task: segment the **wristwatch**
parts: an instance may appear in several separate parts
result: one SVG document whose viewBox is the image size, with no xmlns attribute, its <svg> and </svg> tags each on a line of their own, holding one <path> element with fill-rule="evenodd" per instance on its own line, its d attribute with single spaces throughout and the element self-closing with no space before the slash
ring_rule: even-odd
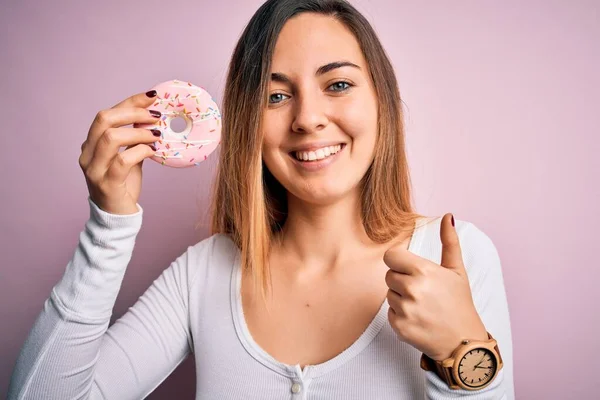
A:
<svg viewBox="0 0 600 400">
<path fill-rule="evenodd" d="M 481 390 L 490 384 L 503 366 L 503 362 L 498 347 L 497 342 L 488 331 L 488 341 L 472 340 L 463 340 L 461 344 L 455 349 L 450 357 L 444 360 L 437 361 L 432 359 L 423 353 L 421 357 L 420 367 L 426 371 L 433 371 L 452 389 Z"/>
</svg>

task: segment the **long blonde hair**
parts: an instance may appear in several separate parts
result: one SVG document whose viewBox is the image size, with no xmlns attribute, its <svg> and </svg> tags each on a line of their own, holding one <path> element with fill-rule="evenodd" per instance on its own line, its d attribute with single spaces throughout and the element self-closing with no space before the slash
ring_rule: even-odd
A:
<svg viewBox="0 0 600 400">
<path fill-rule="evenodd" d="M 265 299 L 270 283 L 268 265 L 269 254 L 275 235 L 281 228 L 287 216 L 287 204 L 286 191 L 265 166 L 262 159 L 262 114 L 267 105 L 272 54 L 279 33 L 288 19 L 302 12 L 315 12 L 336 18 L 351 30 L 356 38 L 367 62 L 378 101 L 378 131 L 374 159 L 362 181 L 361 217 L 367 234 L 375 242 L 384 243 L 393 239 L 402 231 L 413 230 L 416 219 L 424 216 L 413 212 L 410 177 L 406 154 L 402 103 L 394 70 L 380 42 L 370 24 L 354 7 L 344 0 L 269 0 L 261 6 L 248 23 L 235 48 L 229 66 L 223 100 L 222 112 L 223 118 L 220 157 L 214 184 L 211 208 L 211 234 L 221 233 L 229 235 L 240 250 L 242 270 L 251 272 L 255 286 Z"/>
</svg>

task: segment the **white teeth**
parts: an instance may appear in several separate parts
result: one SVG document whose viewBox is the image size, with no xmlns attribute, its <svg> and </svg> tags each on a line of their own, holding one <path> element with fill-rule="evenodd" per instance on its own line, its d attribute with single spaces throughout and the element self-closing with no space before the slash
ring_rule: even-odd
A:
<svg viewBox="0 0 600 400">
<path fill-rule="evenodd" d="M 298 160 L 307 161 L 312 161 L 319 160 L 323 159 L 340 151 L 342 146 L 340 145 L 336 145 L 334 146 L 330 146 L 318 149 L 315 151 L 299 151 L 295 152 L 295 156 Z"/>
</svg>

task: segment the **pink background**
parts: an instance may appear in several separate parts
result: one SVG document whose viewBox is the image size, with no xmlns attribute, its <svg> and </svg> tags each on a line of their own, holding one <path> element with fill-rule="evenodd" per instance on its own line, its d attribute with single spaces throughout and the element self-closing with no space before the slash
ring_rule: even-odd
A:
<svg viewBox="0 0 600 400">
<path fill-rule="evenodd" d="M 599 117 L 600 26 L 597 1 L 434 1 L 363 1 L 353 1 L 374 25 L 395 66 L 407 108 L 408 146 L 418 211 L 433 216 L 453 211 L 457 218 L 473 222 L 492 238 L 501 255 L 513 327 L 516 395 L 523 399 L 590 398 L 599 387 L 596 363 L 600 353 L 599 273 L 598 249 L 600 161 Z M 88 215 L 86 183 L 77 163 L 81 145 L 96 112 L 164 80 L 178 78 L 204 86 L 221 106 L 226 67 L 237 37 L 262 1 L 148 1 L 4 1 L 0 21 L 2 137 L 0 275 L 0 397 L 4 397 L 16 356 L 53 285 L 60 279 Z M 178 171 L 147 161 L 141 202 L 146 216 L 113 315 L 120 317 L 169 263 L 193 243 L 207 236 L 206 226 L 196 231 L 193 224 L 206 215 L 207 185 L 214 175 L 215 155 L 198 167 Z M 191 357 L 149 397 L 192 399 L 195 386 Z M 166 225 L 160 211 L 169 201 L 175 211 Z"/>
</svg>

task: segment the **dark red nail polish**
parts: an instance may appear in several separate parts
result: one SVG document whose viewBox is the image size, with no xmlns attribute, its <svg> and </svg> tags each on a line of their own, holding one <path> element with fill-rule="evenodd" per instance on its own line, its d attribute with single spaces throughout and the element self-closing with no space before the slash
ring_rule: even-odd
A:
<svg viewBox="0 0 600 400">
<path fill-rule="evenodd" d="M 151 129 L 152 134 L 157 137 L 160 137 L 161 135 L 161 131 L 156 129 Z"/>
<path fill-rule="evenodd" d="M 157 151 L 156 145 L 155 147 L 153 144 L 148 145 L 151 147 L 153 151 Z"/>
<path fill-rule="evenodd" d="M 146 91 L 146 96 L 150 98 L 152 98 L 156 96 L 157 95 L 157 91 L 155 90 L 151 90 L 147 92 Z"/>
<path fill-rule="evenodd" d="M 150 110 L 149 112 L 153 117 L 157 118 L 161 117 L 162 114 L 158 111 L 154 110 Z"/>
<path fill-rule="evenodd" d="M 455 226 L 454 216 L 452 214 L 451 218 L 451 222 L 453 227 Z"/>
</svg>

